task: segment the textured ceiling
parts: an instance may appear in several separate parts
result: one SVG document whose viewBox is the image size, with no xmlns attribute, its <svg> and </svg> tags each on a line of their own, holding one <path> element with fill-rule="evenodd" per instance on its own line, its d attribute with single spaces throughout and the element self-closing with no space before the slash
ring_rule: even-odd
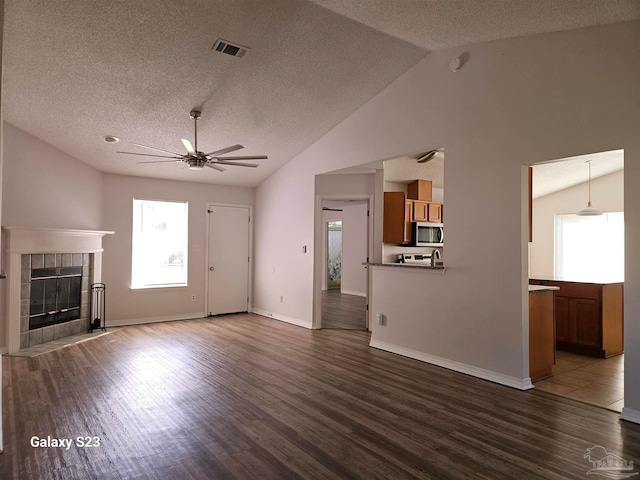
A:
<svg viewBox="0 0 640 480">
<path fill-rule="evenodd" d="M 549 163 L 533 165 L 533 199 L 589 181 L 589 168 L 586 162 L 591 161 L 591 178 L 593 179 L 619 171 L 624 169 L 624 150 L 618 150 L 560 159 Z"/>
<path fill-rule="evenodd" d="M 5 0 L 3 95 L 4 120 L 104 172 L 253 187 L 314 142 L 434 49 L 505 37 L 621 21 L 640 18 L 639 2 L 624 0 L 592 1 L 583 0 L 525 1 L 368 1 L 354 2 L 290 0 L 182 0 L 98 1 L 76 0 Z M 268 154 L 257 169 L 231 167 L 225 172 L 188 170 L 181 164 L 137 164 L 149 158 L 115 154 L 115 150 L 142 151 L 129 143 L 135 142 L 183 154 L 180 138 L 194 140 L 189 111 L 197 106 L 203 110 L 198 132 L 198 148 L 206 152 L 241 142 L 246 147 L 234 155 Z M 251 48 L 242 60 L 210 51 L 219 37 Z M 117 144 L 106 144 L 101 137 L 112 134 L 122 140 Z"/>
</svg>

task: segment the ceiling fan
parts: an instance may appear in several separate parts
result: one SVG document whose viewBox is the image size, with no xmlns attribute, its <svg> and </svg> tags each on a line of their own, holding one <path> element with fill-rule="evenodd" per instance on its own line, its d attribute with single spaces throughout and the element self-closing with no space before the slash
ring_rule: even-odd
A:
<svg viewBox="0 0 640 480">
<path fill-rule="evenodd" d="M 238 162 L 238 160 L 261 160 L 269 158 L 265 155 L 241 156 L 230 156 L 222 157 L 222 155 L 236 151 L 245 147 L 238 144 L 221 149 L 213 151 L 209 153 L 204 153 L 198 150 L 197 139 L 197 122 L 201 117 L 201 112 L 198 110 L 192 110 L 189 117 L 194 120 L 194 140 L 195 146 L 187 139 L 180 139 L 188 153 L 182 155 L 169 151 L 132 142 L 133 145 L 166 154 L 164 155 L 157 155 L 142 153 L 117 151 L 116 153 L 143 156 L 163 158 L 168 158 L 172 160 L 143 161 L 138 163 L 160 163 L 183 162 L 187 164 L 189 169 L 194 170 L 200 170 L 206 167 L 212 168 L 218 171 L 222 172 L 226 170 L 223 165 L 255 168 L 259 165 L 248 163 Z"/>
<path fill-rule="evenodd" d="M 416 161 L 418 162 L 416 163 L 426 163 L 434 158 L 436 154 L 442 151 L 441 149 L 434 149 L 436 150 L 431 150 L 424 153 L 417 157 Z"/>
</svg>

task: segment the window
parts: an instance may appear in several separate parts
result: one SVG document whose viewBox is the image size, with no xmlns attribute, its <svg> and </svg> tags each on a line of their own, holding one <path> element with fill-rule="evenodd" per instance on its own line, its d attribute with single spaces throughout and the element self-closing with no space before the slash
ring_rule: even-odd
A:
<svg viewBox="0 0 640 480">
<path fill-rule="evenodd" d="M 187 286 L 187 280 L 188 202 L 156 201 L 133 199 L 132 265 L 132 273 L 131 288 L 146 288 L 180 286 Z"/>
<path fill-rule="evenodd" d="M 624 281 L 624 212 L 614 212 L 596 216 L 580 216 L 573 214 L 555 215 L 555 275 L 559 278 L 578 281 Z"/>
</svg>

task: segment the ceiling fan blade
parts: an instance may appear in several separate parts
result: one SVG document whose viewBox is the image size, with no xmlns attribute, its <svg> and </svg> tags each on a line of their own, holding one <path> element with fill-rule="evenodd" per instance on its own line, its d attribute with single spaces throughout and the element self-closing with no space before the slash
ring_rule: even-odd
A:
<svg viewBox="0 0 640 480">
<path fill-rule="evenodd" d="M 181 160 L 183 158 L 180 156 L 173 156 L 157 155 L 142 153 L 127 152 L 121 151 L 117 151 L 116 153 L 126 154 L 142 156 L 150 157 L 169 158 L 173 158 L 177 160 Z"/>
<path fill-rule="evenodd" d="M 181 156 L 181 155 L 176 153 L 160 149 L 148 146 L 145 145 L 132 142 L 130 143 L 133 145 L 135 145 L 144 148 L 156 151 L 163 153 L 170 154 L 176 156 Z"/>
<path fill-rule="evenodd" d="M 171 163 L 180 162 L 183 160 L 181 159 L 176 159 L 174 160 L 166 160 L 154 161 L 150 161 L 136 162 L 139 164 L 161 163 Z"/>
<path fill-rule="evenodd" d="M 265 155 L 258 155 L 254 156 L 234 156 L 220 157 L 216 157 L 220 160 L 260 160 L 267 159 L 269 158 Z"/>
<path fill-rule="evenodd" d="M 183 138 L 181 140 L 186 149 L 190 155 L 196 155 L 196 152 L 191 143 L 189 140 Z"/>
<path fill-rule="evenodd" d="M 221 172 L 224 172 L 226 169 L 223 168 L 218 166 L 211 163 L 205 163 L 204 165 L 206 166 L 214 169 Z"/>
<path fill-rule="evenodd" d="M 237 144 L 235 145 L 218 150 L 205 154 L 206 157 L 213 157 L 238 150 L 244 148 L 242 145 Z"/>
<path fill-rule="evenodd" d="M 423 154 L 416 159 L 417 163 L 425 163 L 434 158 L 435 156 L 438 152 L 438 150 L 432 150 Z"/>
<path fill-rule="evenodd" d="M 255 168 L 259 166 L 257 164 L 253 164 L 238 162 L 228 161 L 230 162 L 224 161 L 220 158 L 218 162 L 215 162 L 220 165 L 227 165 L 244 167 L 248 167 Z"/>
</svg>

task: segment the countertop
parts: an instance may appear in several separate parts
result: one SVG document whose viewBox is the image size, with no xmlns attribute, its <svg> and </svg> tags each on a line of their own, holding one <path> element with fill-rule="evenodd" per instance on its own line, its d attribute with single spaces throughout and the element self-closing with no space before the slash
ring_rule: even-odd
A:
<svg viewBox="0 0 640 480">
<path fill-rule="evenodd" d="M 535 285 L 529 285 L 528 288 L 529 293 L 535 292 L 559 290 L 560 288 L 556 286 Z"/>
<path fill-rule="evenodd" d="M 435 266 L 419 264 L 401 263 L 386 263 L 368 262 L 364 262 L 363 265 L 370 266 L 375 266 L 403 268 L 417 269 L 432 270 L 439 270 L 441 271 L 446 269 L 443 265 Z"/>
<path fill-rule="evenodd" d="M 583 283 L 596 284 L 602 284 L 600 285 L 609 284 L 624 283 L 624 279 L 614 278 L 585 278 L 579 279 L 566 277 L 556 276 L 552 276 L 539 275 L 535 276 L 532 276 L 528 279 L 533 280 L 561 282 Z"/>
</svg>

